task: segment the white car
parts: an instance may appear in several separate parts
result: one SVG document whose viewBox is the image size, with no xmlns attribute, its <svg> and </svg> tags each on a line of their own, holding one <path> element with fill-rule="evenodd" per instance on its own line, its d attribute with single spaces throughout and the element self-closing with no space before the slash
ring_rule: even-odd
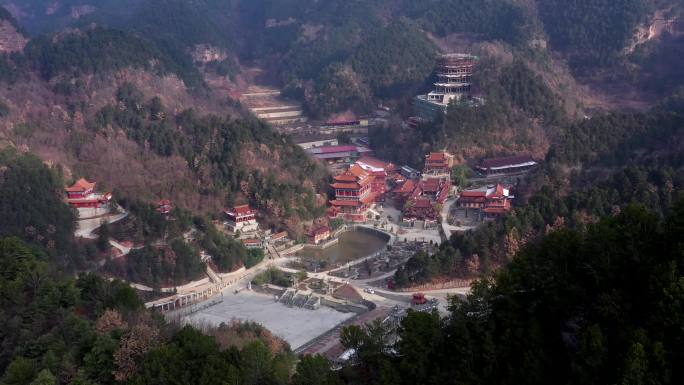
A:
<svg viewBox="0 0 684 385">
<path fill-rule="evenodd" d="M 375 294 L 375 291 L 373 289 L 369 288 L 365 288 L 364 291 L 367 293 L 371 294 Z"/>
</svg>

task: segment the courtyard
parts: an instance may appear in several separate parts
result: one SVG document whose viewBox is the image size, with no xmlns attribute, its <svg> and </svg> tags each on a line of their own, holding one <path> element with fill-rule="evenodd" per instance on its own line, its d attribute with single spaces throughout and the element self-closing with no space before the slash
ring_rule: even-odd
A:
<svg viewBox="0 0 684 385">
<path fill-rule="evenodd" d="M 242 291 L 236 294 L 226 290 L 222 296 L 222 302 L 184 317 L 183 321 L 199 326 L 208 325 L 219 325 L 223 322 L 228 323 L 232 320 L 250 321 L 257 322 L 288 342 L 293 350 L 328 331 L 344 321 L 353 317 L 355 313 L 343 313 L 322 305 L 318 310 L 309 310 L 295 307 L 291 308 L 281 303 L 275 303 L 273 296 L 247 291 Z"/>
</svg>

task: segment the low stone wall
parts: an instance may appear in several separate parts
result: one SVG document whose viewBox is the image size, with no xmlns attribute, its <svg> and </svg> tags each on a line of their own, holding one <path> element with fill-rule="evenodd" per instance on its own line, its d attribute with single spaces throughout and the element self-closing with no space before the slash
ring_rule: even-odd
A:
<svg viewBox="0 0 684 385">
<path fill-rule="evenodd" d="M 305 244 L 304 247 L 305 248 L 315 249 L 320 250 L 325 249 L 339 243 L 339 238 L 335 238 L 327 241 L 323 243 L 317 244 Z"/>
<path fill-rule="evenodd" d="M 303 244 L 299 244 L 294 246 L 282 252 L 281 255 L 288 255 L 293 254 L 305 247 L 304 246 Z"/>
<path fill-rule="evenodd" d="M 414 292 L 436 290 L 446 289 L 465 288 L 470 287 L 474 280 L 470 279 L 457 279 L 441 283 L 431 283 L 420 285 L 415 286 L 407 288 L 399 288 L 394 291 L 401 292 Z"/>
<path fill-rule="evenodd" d="M 246 271 L 247 270 L 243 265 L 242 267 L 235 271 L 227 273 L 218 273 L 217 275 L 223 280 L 232 280 L 232 279 L 241 277 Z"/>
<path fill-rule="evenodd" d="M 179 292 L 190 289 L 194 287 L 205 285 L 209 283 L 210 283 L 210 279 L 207 277 L 204 278 L 199 280 L 193 281 L 187 284 L 180 286 L 165 288 L 160 289 L 164 292 L 172 292 L 175 290 L 174 289 Z"/>
<path fill-rule="evenodd" d="M 346 229 L 350 231 L 354 230 L 359 231 L 365 231 L 373 233 L 381 234 L 382 236 L 387 237 L 387 244 L 389 245 L 393 244 L 396 239 L 394 235 L 387 231 L 377 228 L 371 226 L 363 225 L 357 225 L 359 224 L 351 226 L 353 227 Z"/>
<path fill-rule="evenodd" d="M 338 311 L 347 313 L 352 312 L 357 314 L 361 314 L 367 312 L 368 308 L 359 304 L 349 303 L 342 301 L 334 301 L 327 298 L 321 297 L 321 305 L 325 305 Z"/>
<path fill-rule="evenodd" d="M 274 286 L 274 285 L 267 284 L 265 285 L 253 285 L 251 286 L 253 291 L 264 294 L 271 295 L 277 295 L 279 298 L 286 290 L 287 289 Z"/>
</svg>

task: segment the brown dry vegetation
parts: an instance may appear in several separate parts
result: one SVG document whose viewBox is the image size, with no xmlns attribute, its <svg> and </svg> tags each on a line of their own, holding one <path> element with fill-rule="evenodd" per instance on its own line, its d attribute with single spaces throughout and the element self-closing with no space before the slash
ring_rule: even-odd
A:
<svg viewBox="0 0 684 385">
<path fill-rule="evenodd" d="M 263 342 L 270 350 L 274 354 L 285 352 L 290 350 L 289 344 L 281 338 L 274 335 L 270 331 L 255 323 L 249 322 L 243 322 L 235 319 L 226 324 L 222 324 L 217 327 L 206 325 L 198 325 L 205 334 L 215 337 L 221 349 L 224 350 L 233 347 L 241 349 L 252 342 L 257 341 Z"/>
<path fill-rule="evenodd" d="M 18 32 L 14 26 L 9 21 L 5 20 L 0 20 L 0 53 L 17 52 L 22 50 L 27 43 L 28 39 Z"/>
<path fill-rule="evenodd" d="M 129 140 L 124 133 L 111 130 L 96 134 L 84 128 L 87 117 L 106 104 L 113 103 L 117 86 L 131 80 L 150 97 L 158 95 L 175 111 L 179 111 L 183 106 L 196 107 L 201 111 L 216 112 L 221 109 L 217 103 L 201 103 L 186 91 L 179 80 L 174 77 L 160 78 L 141 71 L 126 70 L 116 74 L 111 82 L 97 77 L 87 77 L 84 91 L 75 98 L 85 101 L 84 112 L 69 113 L 69 97 L 56 94 L 44 83 L 36 79 L 20 82 L 0 90 L 0 99 L 7 101 L 11 111 L 10 117 L 0 121 L 0 128 L 3 138 L 7 138 L 12 145 L 26 148 L 51 164 L 60 164 L 64 169 L 67 179 L 82 176 L 98 181 L 103 188 L 114 190 L 121 195 L 152 201 L 162 197 L 171 199 L 179 206 L 202 212 L 208 212 L 220 209 L 223 196 L 199 193 L 199 181 L 194 178 L 185 160 L 177 156 L 161 157 Z M 155 89 L 159 94 L 150 92 Z"/>
<path fill-rule="evenodd" d="M 227 193 L 206 188 L 212 183 L 210 170 L 192 171 L 186 160 L 178 156 L 162 157 L 127 138 L 124 132 L 109 127 L 94 132 L 86 128 L 86 122 L 103 106 L 115 103 L 116 90 L 122 84 L 130 82 L 140 89 L 148 99 L 158 95 L 169 113 L 176 113 L 191 107 L 200 115 L 241 116 L 227 101 L 223 101 L 213 97 L 210 90 L 205 96 L 188 91 L 181 80 L 174 76 L 159 77 L 144 71 L 128 69 L 106 76 L 85 76 L 78 79 L 83 85 L 75 92 L 68 96 L 56 93 L 53 88 L 58 79 L 49 84 L 36 78 L 21 80 L 12 85 L 0 88 L 0 99 L 10 108 L 10 116 L 0 119 L 0 139 L 6 144 L 33 152 L 50 164 L 61 165 L 67 179 L 83 176 L 97 181 L 103 189 L 113 190 L 118 196 L 140 199 L 153 202 L 163 197 L 172 200 L 175 205 L 203 213 L 217 213 L 225 203 Z M 240 154 L 247 168 L 264 172 L 273 170 L 280 160 L 279 148 L 246 146 Z M 280 180 L 290 180 L 294 177 L 287 169 L 277 174 Z M 269 211 L 282 214 L 275 204 Z M 311 188 L 311 181 L 304 181 Z"/>
</svg>

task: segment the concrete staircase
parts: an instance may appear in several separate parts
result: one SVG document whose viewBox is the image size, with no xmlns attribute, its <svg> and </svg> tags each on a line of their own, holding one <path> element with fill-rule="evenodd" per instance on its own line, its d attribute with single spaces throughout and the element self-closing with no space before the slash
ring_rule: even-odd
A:
<svg viewBox="0 0 684 385">
<path fill-rule="evenodd" d="M 211 281 L 211 282 L 215 284 L 219 284 L 222 283 L 222 279 L 217 275 L 209 265 L 206 265 L 206 271 L 207 275 Z"/>
</svg>

